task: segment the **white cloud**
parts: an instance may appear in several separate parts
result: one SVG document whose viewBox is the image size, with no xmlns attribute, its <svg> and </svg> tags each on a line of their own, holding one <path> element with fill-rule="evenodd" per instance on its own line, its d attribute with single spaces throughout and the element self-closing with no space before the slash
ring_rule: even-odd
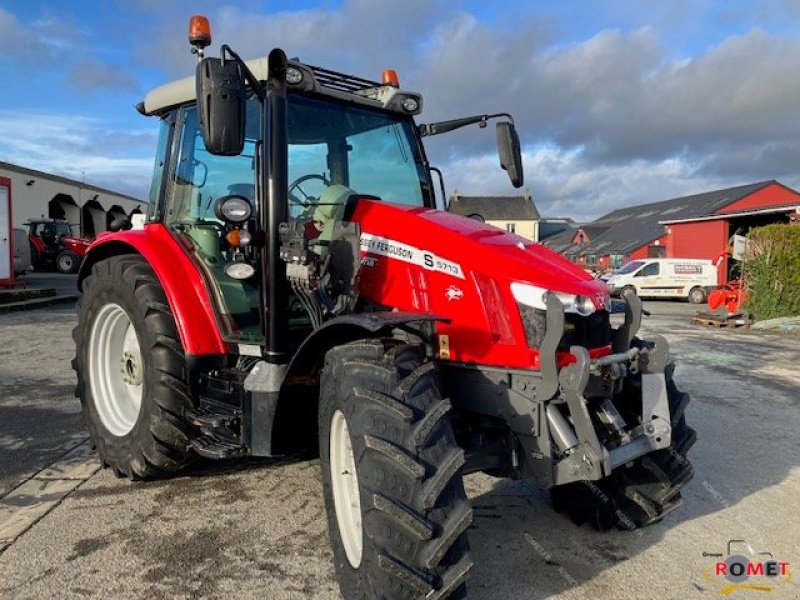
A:
<svg viewBox="0 0 800 600">
<path fill-rule="evenodd" d="M 0 140 L 0 160 L 43 171 L 86 181 L 140 198 L 145 198 L 149 190 L 149 180 L 153 165 L 153 154 L 156 143 L 156 131 L 147 129 L 132 131 L 117 128 L 103 120 L 74 114 L 54 114 L 20 111 L 0 111 L 0 131 L 4 132 Z"/>
<path fill-rule="evenodd" d="M 638 160 L 616 164 L 603 164 L 588 160 L 581 150 L 566 150 L 553 145 L 526 149 L 523 154 L 526 181 L 524 185 L 530 189 L 537 207 L 544 216 L 557 217 L 569 216 L 585 223 L 618 208 L 692 194 L 754 180 L 745 178 L 733 179 L 727 176 L 704 175 L 682 157 L 675 157 L 658 160 Z M 442 164 L 448 195 L 456 191 L 466 195 L 513 195 L 521 192 L 512 188 L 495 153 L 454 159 Z M 800 178 L 795 176 L 782 179 L 789 185 L 800 185 Z"/>
</svg>

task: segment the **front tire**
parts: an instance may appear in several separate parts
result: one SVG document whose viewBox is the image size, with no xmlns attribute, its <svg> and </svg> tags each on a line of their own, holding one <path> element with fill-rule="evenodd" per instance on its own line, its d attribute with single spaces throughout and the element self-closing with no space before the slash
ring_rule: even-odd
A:
<svg viewBox="0 0 800 600">
<path fill-rule="evenodd" d="M 551 499 L 556 510 L 567 514 L 575 524 L 580 525 L 587 522 L 599 530 L 607 530 L 616 527 L 620 529 L 632 529 L 648 525 L 659 521 L 678 508 L 682 502 L 680 491 L 693 477 L 694 470 L 687 458 L 687 453 L 696 440 L 696 432 L 686 424 L 685 411 L 690 399 L 688 394 L 678 390 L 673 380 L 674 362 L 666 366 L 665 374 L 672 428 L 672 442 L 670 447 L 647 454 L 619 468 L 610 475 L 601 480 L 592 482 L 577 482 L 554 487 L 550 491 Z M 622 405 L 636 406 L 636 396 L 640 394 L 641 381 L 640 376 L 631 376 L 626 383 L 627 391 L 623 391 Z"/>
<path fill-rule="evenodd" d="M 56 258 L 55 265 L 58 272 L 64 274 L 70 274 L 74 273 L 78 270 L 81 260 L 78 255 L 68 250 L 63 250 Z"/>
<path fill-rule="evenodd" d="M 701 304 L 705 302 L 707 298 L 707 293 L 705 289 L 699 286 L 691 289 L 688 295 L 689 302 L 693 304 Z"/>
<path fill-rule="evenodd" d="M 459 473 L 464 460 L 462 450 L 457 446 L 449 418 L 450 403 L 439 395 L 437 372 L 421 346 L 394 341 L 364 340 L 330 349 L 322 373 L 319 417 L 320 453 L 329 532 L 340 589 L 346 600 L 438 598 L 464 597 L 464 584 L 471 566 L 466 531 L 472 520 L 472 511 Z"/>
<path fill-rule="evenodd" d="M 120 256 L 97 262 L 83 284 L 83 294 L 77 305 L 78 323 L 72 334 L 77 348 L 73 364 L 77 377 L 76 395 L 81 399 L 83 416 L 103 465 L 112 467 L 116 475 L 134 479 L 160 477 L 176 472 L 187 462 L 191 429 L 182 416 L 191 405 L 186 383 L 187 368 L 175 321 L 162 288 L 149 264 L 141 256 Z"/>
</svg>

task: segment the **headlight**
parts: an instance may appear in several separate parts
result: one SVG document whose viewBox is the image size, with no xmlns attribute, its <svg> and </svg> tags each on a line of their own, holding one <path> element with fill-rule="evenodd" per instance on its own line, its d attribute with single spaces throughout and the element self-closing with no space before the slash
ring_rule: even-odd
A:
<svg viewBox="0 0 800 600">
<path fill-rule="evenodd" d="M 519 303 L 541 310 L 546 310 L 545 294 L 550 290 L 532 285 L 515 282 L 511 284 L 512 294 Z M 595 312 L 595 306 L 591 299 L 585 296 L 564 293 L 562 292 L 554 292 L 564 306 L 565 313 L 575 313 L 583 316 L 587 316 Z"/>
<path fill-rule="evenodd" d="M 407 97 L 403 100 L 402 105 L 403 109 L 410 113 L 417 111 L 419 107 L 419 103 L 415 98 L 411 97 Z"/>
<path fill-rule="evenodd" d="M 252 213 L 252 208 L 248 199 L 242 196 L 233 195 L 223 197 L 218 200 L 215 206 L 215 213 L 218 219 L 233 223 L 239 223 L 247 221 L 250 217 Z"/>
<path fill-rule="evenodd" d="M 242 260 L 235 260 L 225 265 L 224 270 L 225 274 L 232 279 L 243 280 L 252 277 L 255 273 L 255 269 L 253 265 Z"/>
<path fill-rule="evenodd" d="M 286 82 L 290 85 L 296 85 L 302 82 L 304 78 L 303 72 L 295 67 L 288 67 L 286 71 Z"/>
</svg>

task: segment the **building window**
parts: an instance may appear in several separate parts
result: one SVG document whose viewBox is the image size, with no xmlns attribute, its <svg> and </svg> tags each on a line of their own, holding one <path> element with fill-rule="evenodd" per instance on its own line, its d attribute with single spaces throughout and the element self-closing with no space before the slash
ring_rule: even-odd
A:
<svg viewBox="0 0 800 600">
<path fill-rule="evenodd" d="M 587 265 L 590 266 L 595 266 L 597 262 L 597 256 L 594 254 L 589 254 L 587 257 Z"/>
<path fill-rule="evenodd" d="M 515 233 L 515 223 L 506 223 L 506 231 L 511 233 Z"/>
<path fill-rule="evenodd" d="M 610 266 L 612 269 L 616 269 L 622 266 L 624 260 L 624 256 L 620 254 L 611 254 L 610 257 Z"/>
</svg>

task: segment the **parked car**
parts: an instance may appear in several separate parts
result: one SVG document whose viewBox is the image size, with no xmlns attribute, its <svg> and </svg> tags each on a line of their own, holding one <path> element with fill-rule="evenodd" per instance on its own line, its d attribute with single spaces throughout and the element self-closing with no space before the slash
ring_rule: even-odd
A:
<svg viewBox="0 0 800 600">
<path fill-rule="evenodd" d="M 705 302 L 710 291 L 718 287 L 717 267 L 710 260 L 666 258 L 637 259 L 627 263 L 613 274 L 601 277 L 610 286 L 612 295 L 619 295 L 632 292 L 642 297 L 675 298 L 686 298 L 691 302 L 697 304 Z"/>
<path fill-rule="evenodd" d="M 30 248 L 27 232 L 21 228 L 15 228 L 13 231 L 13 245 L 12 250 L 14 273 L 17 275 L 24 274 L 32 270 L 32 264 Z"/>
</svg>

